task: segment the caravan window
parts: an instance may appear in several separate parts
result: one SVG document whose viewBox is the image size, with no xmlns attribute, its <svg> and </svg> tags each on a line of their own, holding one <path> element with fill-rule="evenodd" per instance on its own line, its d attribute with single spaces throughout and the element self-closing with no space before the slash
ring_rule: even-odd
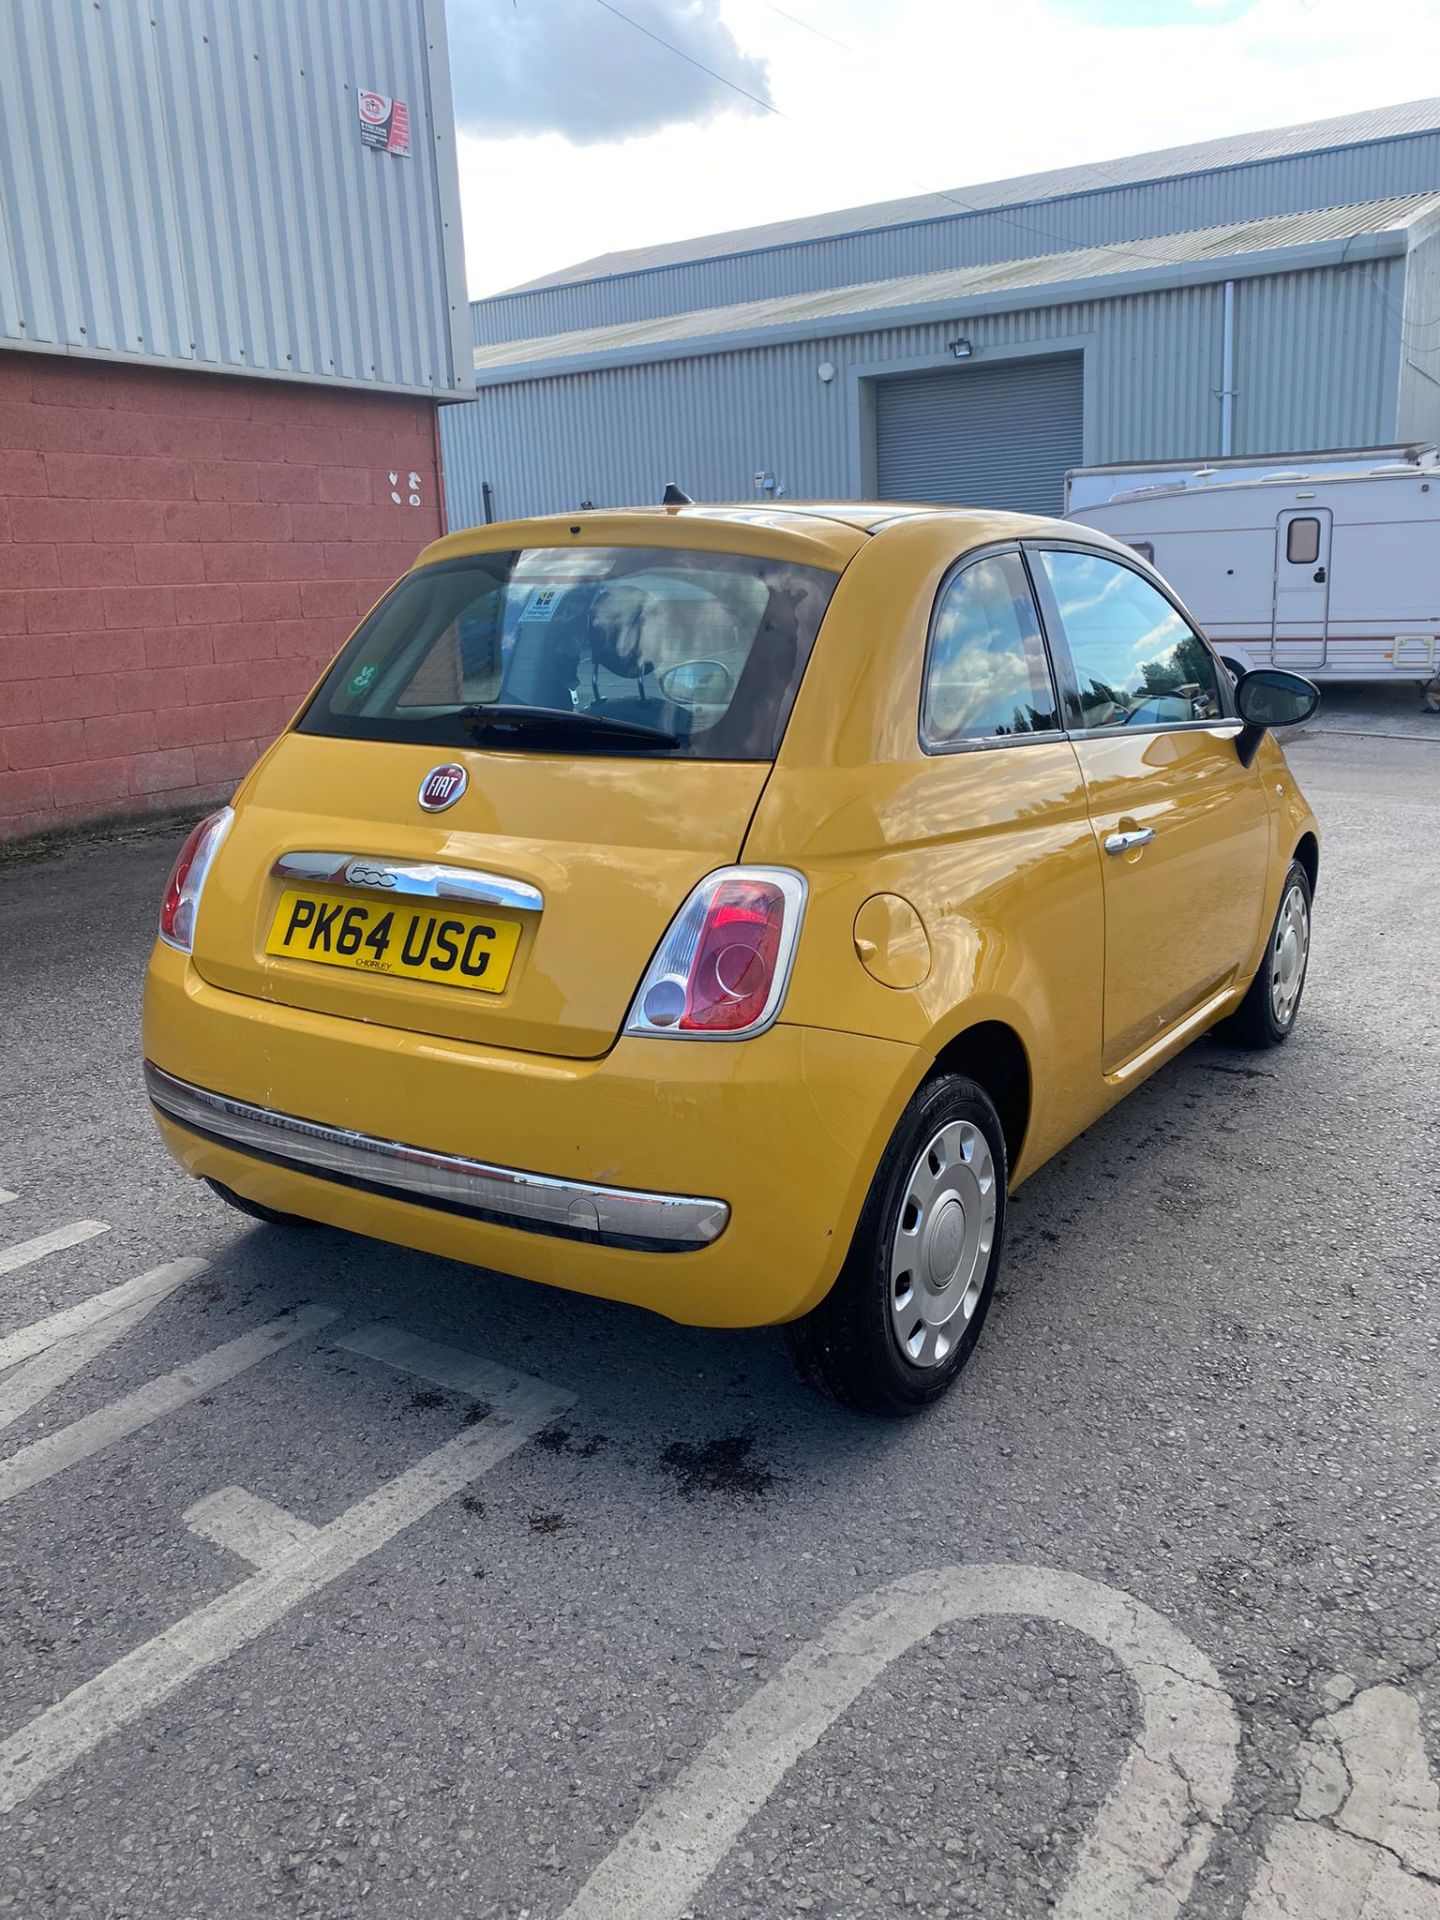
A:
<svg viewBox="0 0 1440 1920">
<path fill-rule="evenodd" d="M 1320 547 L 1320 521 L 1313 517 L 1293 518 L 1289 523 L 1287 532 L 1286 557 L 1289 562 L 1302 565 L 1312 565 L 1318 560 Z"/>
</svg>

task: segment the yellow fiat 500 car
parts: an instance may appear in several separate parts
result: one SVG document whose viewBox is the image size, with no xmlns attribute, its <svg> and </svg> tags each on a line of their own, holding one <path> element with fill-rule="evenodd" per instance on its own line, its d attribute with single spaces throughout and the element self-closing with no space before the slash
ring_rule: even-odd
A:
<svg viewBox="0 0 1440 1920">
<path fill-rule="evenodd" d="M 786 1323 L 804 1374 L 853 1406 L 905 1413 L 942 1393 L 974 1348 L 996 1280 L 1009 1191 L 1204 1029 L 1259 1047 L 1287 1039 L 1304 985 L 1318 853 L 1316 823 L 1269 728 L 1308 717 L 1319 696 L 1307 680 L 1263 668 L 1235 683 L 1163 581 L 1129 548 L 1062 522 L 953 509 L 788 505 L 597 513 L 476 528 L 435 543 L 364 621 L 289 729 L 181 852 L 164 901 L 145 1002 L 145 1079 L 164 1139 L 181 1164 L 251 1215 L 317 1221 L 711 1327 Z"/>
</svg>

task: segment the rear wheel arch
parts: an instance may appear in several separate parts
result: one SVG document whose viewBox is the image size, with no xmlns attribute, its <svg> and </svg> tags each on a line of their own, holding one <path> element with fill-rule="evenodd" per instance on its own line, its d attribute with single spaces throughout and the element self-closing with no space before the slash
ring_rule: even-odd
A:
<svg viewBox="0 0 1440 1920">
<path fill-rule="evenodd" d="M 965 1029 L 948 1040 L 936 1056 L 935 1070 L 961 1074 L 981 1087 L 995 1108 L 1003 1130 L 1007 1159 L 1012 1179 L 1025 1141 L 1032 1110 L 1033 1080 L 1028 1052 L 1017 1030 L 1001 1020 L 985 1020 Z"/>
</svg>

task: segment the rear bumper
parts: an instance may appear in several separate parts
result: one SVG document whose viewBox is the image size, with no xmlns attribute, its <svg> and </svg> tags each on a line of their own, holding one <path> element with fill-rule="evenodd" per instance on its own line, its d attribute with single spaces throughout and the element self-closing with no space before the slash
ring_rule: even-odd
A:
<svg viewBox="0 0 1440 1920">
<path fill-rule="evenodd" d="M 329 1127 L 190 1085 L 146 1062 L 144 1079 L 153 1106 L 187 1131 L 271 1163 L 359 1189 L 379 1192 L 417 1204 L 522 1230 L 637 1251 L 676 1253 L 707 1246 L 723 1232 L 731 1211 L 724 1201 L 641 1191 L 560 1179 L 386 1140 L 352 1130 Z"/>
<path fill-rule="evenodd" d="M 157 946 L 145 988 L 145 1053 L 158 1127 L 185 1169 L 273 1209 L 537 1281 L 643 1306 L 690 1325 L 747 1326 L 794 1319 L 825 1295 L 843 1260 L 874 1169 L 928 1061 L 912 1046 L 850 1034 L 779 1025 L 760 1037 L 726 1046 L 624 1037 L 602 1059 L 570 1060 L 421 1035 L 241 996 L 205 983 L 184 954 Z"/>
</svg>

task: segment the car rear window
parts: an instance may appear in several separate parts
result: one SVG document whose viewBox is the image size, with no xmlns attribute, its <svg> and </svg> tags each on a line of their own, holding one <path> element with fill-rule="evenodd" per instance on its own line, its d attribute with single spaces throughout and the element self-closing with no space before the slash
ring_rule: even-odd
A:
<svg viewBox="0 0 1440 1920">
<path fill-rule="evenodd" d="M 404 577 L 366 619 L 338 658 L 298 725 L 302 733 L 510 751 L 621 753 L 734 760 L 773 759 L 837 577 L 828 571 L 746 555 L 670 549 L 579 547 L 493 551 L 436 564 Z"/>
</svg>

